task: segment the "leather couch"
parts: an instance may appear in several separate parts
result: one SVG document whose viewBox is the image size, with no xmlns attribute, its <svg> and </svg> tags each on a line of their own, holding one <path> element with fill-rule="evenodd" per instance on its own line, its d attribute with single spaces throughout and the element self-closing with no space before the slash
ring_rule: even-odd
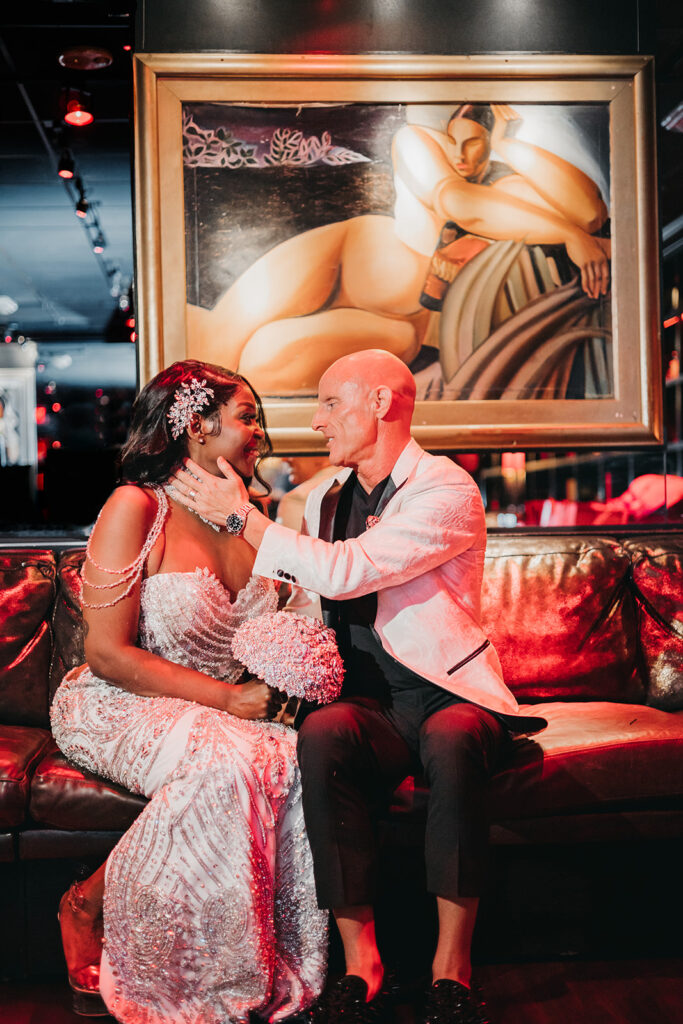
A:
<svg viewBox="0 0 683 1024">
<path fill-rule="evenodd" d="M 683 847 L 683 532 L 618 536 L 566 533 L 496 533 L 488 539 L 482 616 L 500 655 L 507 681 L 520 702 L 549 721 L 546 729 L 532 738 L 516 738 L 506 762 L 498 767 L 491 790 L 492 838 L 494 849 L 543 849 L 550 860 L 562 851 L 608 844 L 610 850 L 668 848 L 675 863 Z M 0 885 L 10 897 L 7 921 L 23 939 L 0 948 L 5 973 L 34 972 L 54 960 L 57 937 L 54 908 L 75 861 L 98 864 L 145 805 L 145 800 L 66 762 L 49 733 L 49 702 L 64 673 L 84 660 L 79 571 L 83 549 L 0 546 Z M 395 851 L 419 850 L 424 822 L 425 790 L 419 779 L 408 778 L 397 791 L 383 827 L 384 842 Z M 30 920 L 41 900 L 48 907 L 37 923 Z M 610 872 L 621 855 L 610 853 Z M 536 875 L 521 884 L 534 887 Z M 52 871 L 52 890 L 44 881 Z"/>
</svg>

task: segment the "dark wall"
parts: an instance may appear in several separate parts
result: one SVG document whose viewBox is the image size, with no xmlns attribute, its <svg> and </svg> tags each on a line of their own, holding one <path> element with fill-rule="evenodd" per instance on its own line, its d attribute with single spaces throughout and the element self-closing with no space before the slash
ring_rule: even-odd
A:
<svg viewBox="0 0 683 1024">
<path fill-rule="evenodd" d="M 463 54 L 505 51 L 606 54 L 651 53 L 654 49 L 654 4 L 641 5 L 640 0 L 418 0 L 220 0 L 139 0 L 136 50 L 147 52 L 243 51 L 248 52 L 331 52 L 338 53 L 387 52 Z"/>
</svg>

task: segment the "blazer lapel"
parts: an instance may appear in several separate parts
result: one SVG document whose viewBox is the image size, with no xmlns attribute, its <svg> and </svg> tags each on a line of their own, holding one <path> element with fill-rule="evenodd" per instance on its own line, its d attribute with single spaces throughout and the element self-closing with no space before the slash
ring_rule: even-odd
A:
<svg viewBox="0 0 683 1024">
<path fill-rule="evenodd" d="M 333 484 L 327 491 L 323 497 L 321 502 L 317 535 L 320 539 L 327 541 L 333 541 L 334 521 L 342 490 L 344 485 L 344 481 L 335 480 Z"/>
</svg>

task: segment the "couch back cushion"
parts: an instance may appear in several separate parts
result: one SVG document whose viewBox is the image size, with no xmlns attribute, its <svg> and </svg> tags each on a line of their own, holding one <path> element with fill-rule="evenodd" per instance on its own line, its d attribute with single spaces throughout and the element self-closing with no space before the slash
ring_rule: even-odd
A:
<svg viewBox="0 0 683 1024">
<path fill-rule="evenodd" d="M 57 569 L 58 586 L 52 621 L 53 637 L 53 653 L 50 671 L 50 701 L 67 671 L 85 662 L 84 647 L 84 627 L 82 615 L 82 585 L 80 571 L 85 555 L 85 549 L 76 549 L 61 556 Z"/>
<path fill-rule="evenodd" d="M 507 684 L 521 702 L 556 700 L 606 700 L 645 703 L 645 687 L 637 667 L 635 606 L 629 587 L 630 554 L 615 540 L 597 536 L 509 535 L 489 536 L 482 597 L 483 626 L 498 650 Z"/>
<path fill-rule="evenodd" d="M 54 599 L 56 567 L 53 553 L 48 550 L 14 550 L 0 552 L 0 722 L 11 725 L 48 726 L 48 682 L 52 643 L 49 623 Z"/>
<path fill-rule="evenodd" d="M 633 582 L 638 606 L 640 651 L 647 688 L 647 704 L 669 711 L 683 709 L 683 535 L 664 534 L 630 540 L 626 546 L 633 561 Z"/>
</svg>

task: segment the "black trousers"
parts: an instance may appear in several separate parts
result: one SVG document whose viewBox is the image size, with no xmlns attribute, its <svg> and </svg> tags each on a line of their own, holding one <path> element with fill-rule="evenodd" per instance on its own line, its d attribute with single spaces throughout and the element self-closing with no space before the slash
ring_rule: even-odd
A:
<svg viewBox="0 0 683 1024">
<path fill-rule="evenodd" d="M 374 904 L 377 875 L 377 816 L 385 808 L 395 787 L 408 775 L 421 768 L 430 786 L 425 847 L 428 891 L 449 899 L 480 895 L 485 875 L 488 845 L 487 791 L 489 779 L 511 739 L 508 730 L 495 714 L 442 692 L 446 705 L 432 711 L 416 705 L 411 716 L 404 706 L 398 723 L 378 701 L 358 697 L 341 700 L 311 712 L 299 730 L 298 751 L 302 775 L 304 816 L 313 854 L 318 903 L 325 908 Z"/>
</svg>

